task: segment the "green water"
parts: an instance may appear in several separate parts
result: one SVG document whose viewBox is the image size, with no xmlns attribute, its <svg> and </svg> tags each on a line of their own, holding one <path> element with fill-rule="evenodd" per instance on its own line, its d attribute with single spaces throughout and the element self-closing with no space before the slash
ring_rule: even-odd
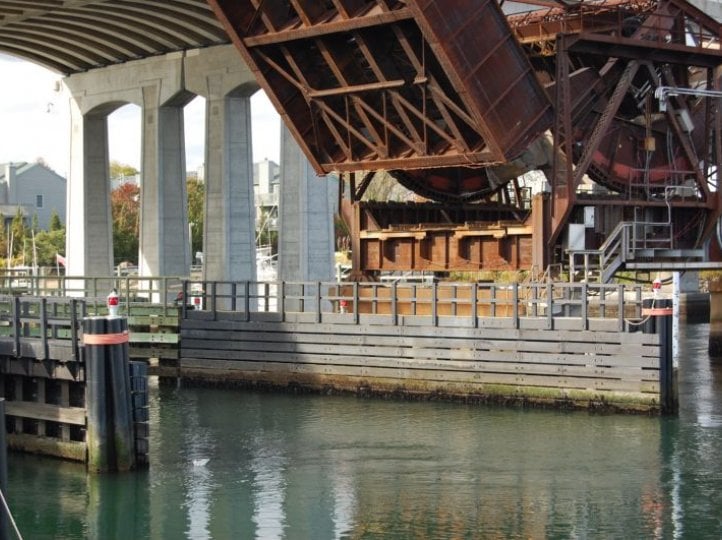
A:
<svg viewBox="0 0 722 540">
<path fill-rule="evenodd" d="M 9 494 L 16 519 L 25 539 L 130 538 L 204 539 L 283 538 L 294 539 L 527 538 L 722 538 L 722 364 L 711 363 L 707 355 L 708 325 L 682 327 L 679 418 L 637 417 L 517 410 L 443 403 L 382 401 L 345 397 L 283 395 L 212 389 L 152 387 L 151 401 L 151 469 L 133 474 L 89 477 L 82 466 L 15 454 L 10 455 Z"/>
</svg>

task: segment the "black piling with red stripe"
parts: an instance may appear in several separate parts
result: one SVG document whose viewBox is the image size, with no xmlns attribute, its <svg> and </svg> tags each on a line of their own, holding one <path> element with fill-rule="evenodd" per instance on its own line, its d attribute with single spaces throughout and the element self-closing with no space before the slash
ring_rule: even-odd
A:
<svg viewBox="0 0 722 540">
<path fill-rule="evenodd" d="M 135 468 L 134 426 L 132 416 L 132 407 L 129 375 L 128 326 L 126 318 L 112 317 L 88 317 L 83 319 L 83 328 L 84 354 L 86 369 L 86 387 L 88 470 L 94 472 L 126 471 Z"/>
<path fill-rule="evenodd" d="M 662 414 L 676 414 L 678 410 L 678 403 L 676 383 L 677 377 L 674 365 L 673 350 L 673 301 L 668 299 L 643 300 L 643 313 L 648 319 L 643 326 L 643 333 L 658 333 L 660 337 L 659 372 L 660 394 L 660 406 Z"/>
</svg>

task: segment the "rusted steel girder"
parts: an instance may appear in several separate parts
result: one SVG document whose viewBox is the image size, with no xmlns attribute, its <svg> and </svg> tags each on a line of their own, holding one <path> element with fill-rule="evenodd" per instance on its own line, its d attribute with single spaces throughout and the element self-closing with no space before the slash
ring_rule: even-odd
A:
<svg viewBox="0 0 722 540">
<path fill-rule="evenodd" d="M 362 273 L 367 279 L 377 272 L 410 270 L 439 272 L 462 271 L 472 272 L 485 271 L 506 271 L 532 267 L 532 228 L 530 220 L 522 220 L 514 208 L 501 205 L 457 205 L 449 207 L 435 203 L 385 203 L 362 202 L 356 204 L 354 229 L 358 231 L 358 239 L 354 246 L 358 267 L 363 269 Z"/>
<path fill-rule="evenodd" d="M 552 125 L 552 105 L 508 26 L 506 19 L 497 3 L 474 0 L 330 0 L 208 0 L 213 9 L 318 173 L 341 171 L 443 167 L 474 167 L 505 162 L 520 155 L 535 139 Z"/>
<path fill-rule="evenodd" d="M 557 39 L 558 34 L 569 34 L 616 31 L 629 32 L 629 26 L 633 24 L 633 19 L 653 12 L 658 2 L 654 0 L 604 0 L 555 6 L 545 10 L 538 9 L 510 15 L 507 19 L 511 28 L 519 42 L 529 47 L 534 53 L 544 55 L 555 55 Z"/>
</svg>

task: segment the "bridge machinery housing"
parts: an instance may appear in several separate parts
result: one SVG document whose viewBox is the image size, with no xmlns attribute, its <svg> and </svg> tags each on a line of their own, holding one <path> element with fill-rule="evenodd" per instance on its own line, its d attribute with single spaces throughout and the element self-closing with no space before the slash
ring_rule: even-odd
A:
<svg viewBox="0 0 722 540">
<path fill-rule="evenodd" d="M 507 5 L 471 0 L 276 0 L 208 0 L 212 8 L 318 173 L 340 172 L 347 178 L 350 196 L 342 212 L 352 232 L 354 273 L 368 277 L 387 270 L 465 271 L 544 268 L 559 262 L 607 281 L 619 268 L 703 268 L 719 260 L 717 226 L 722 208 L 715 178 L 721 155 L 719 105 L 720 25 L 703 11 L 682 0 L 615 0 L 580 2 L 537 0 Z M 364 192 L 382 170 L 415 194 L 413 202 L 363 201 Z M 531 197 L 519 178 L 530 171 L 541 171 L 549 188 Z"/>
</svg>

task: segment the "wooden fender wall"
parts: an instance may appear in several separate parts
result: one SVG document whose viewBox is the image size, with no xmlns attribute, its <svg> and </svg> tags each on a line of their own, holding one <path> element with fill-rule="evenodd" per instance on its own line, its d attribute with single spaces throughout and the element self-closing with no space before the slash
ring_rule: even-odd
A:
<svg viewBox="0 0 722 540">
<path fill-rule="evenodd" d="M 515 402 L 570 408 L 599 408 L 636 411 L 658 411 L 660 391 L 660 335 L 610 329 L 584 329 L 580 318 L 558 319 L 550 330 L 547 317 L 520 318 L 508 317 L 481 318 L 471 327 L 472 317 L 440 317 L 397 315 L 392 324 L 389 316 L 358 313 L 259 313 L 215 312 L 210 318 L 209 313 L 189 311 L 181 323 L 180 371 L 182 378 L 253 386 L 300 387 L 316 390 L 486 401 Z"/>
</svg>

